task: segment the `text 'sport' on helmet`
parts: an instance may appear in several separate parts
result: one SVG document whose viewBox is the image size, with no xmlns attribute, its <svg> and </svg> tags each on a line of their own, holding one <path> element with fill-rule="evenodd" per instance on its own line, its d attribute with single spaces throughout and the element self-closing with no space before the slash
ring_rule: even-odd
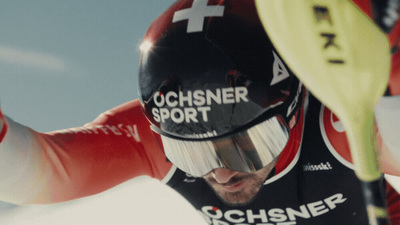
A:
<svg viewBox="0 0 400 225">
<path fill-rule="evenodd" d="M 272 45 L 259 20 L 253 1 L 245 0 L 218 1 L 206 0 L 190 0 L 176 2 L 152 23 L 145 36 L 141 48 L 139 79 L 140 93 L 144 113 L 151 122 L 153 130 L 161 136 L 165 152 L 169 160 L 186 172 L 200 176 L 215 168 L 224 167 L 246 172 L 255 171 L 265 166 L 278 156 L 287 142 L 290 131 L 297 121 L 292 119 L 300 109 L 304 89 Z"/>
</svg>

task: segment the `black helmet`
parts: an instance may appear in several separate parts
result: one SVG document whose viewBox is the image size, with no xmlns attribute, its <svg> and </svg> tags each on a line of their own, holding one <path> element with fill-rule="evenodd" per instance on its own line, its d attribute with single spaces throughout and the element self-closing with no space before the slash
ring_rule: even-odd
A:
<svg viewBox="0 0 400 225">
<path fill-rule="evenodd" d="M 181 169 L 194 175 L 203 175 L 214 168 L 225 167 L 245 172 L 250 172 L 260 169 L 278 156 L 287 143 L 289 132 L 295 126 L 304 91 L 301 84 L 278 54 L 265 32 L 259 20 L 253 0 L 182 0 L 175 3 L 151 24 L 144 38 L 141 48 L 140 71 L 139 78 L 140 94 L 145 115 L 151 121 L 153 130 L 162 136 L 164 148 L 168 158 Z M 260 158 L 261 151 L 268 152 L 267 156 Z M 238 160 L 245 164 L 238 168 L 232 164 L 239 165 Z M 256 161 L 249 153 L 256 154 Z M 208 159 L 200 160 L 205 154 Z M 276 144 L 274 139 L 281 139 Z M 205 167 L 200 169 L 194 167 Z"/>
</svg>

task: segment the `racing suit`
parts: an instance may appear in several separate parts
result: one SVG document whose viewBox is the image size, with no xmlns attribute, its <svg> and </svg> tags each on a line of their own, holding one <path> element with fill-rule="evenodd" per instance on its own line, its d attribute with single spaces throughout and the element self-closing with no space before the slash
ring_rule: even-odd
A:
<svg viewBox="0 0 400 225">
<path fill-rule="evenodd" d="M 231 206 L 224 203 L 213 191 L 202 178 L 192 176 L 176 168 L 166 157 L 162 149 L 160 137 L 151 131 L 150 124 L 142 113 L 139 100 L 133 100 L 101 114 L 97 119 L 80 127 L 44 133 L 40 133 L 17 123 L 0 113 L 0 154 L 0 200 L 20 204 L 60 202 L 96 194 L 135 177 L 146 175 L 159 180 L 173 188 L 188 200 L 195 207 L 208 223 L 216 225 L 238 224 L 279 225 L 306 224 L 368 224 L 364 201 L 360 183 L 354 173 L 348 144 L 343 126 L 333 113 L 311 95 L 307 104 L 300 116 L 298 123 L 291 132 L 289 142 L 274 169 L 267 179 L 254 200 L 248 204 L 240 206 Z M 400 195 L 389 183 L 383 181 L 386 191 L 388 211 L 393 225 L 400 224 Z M 393 95 L 400 95 L 400 66 L 398 53 L 394 58 L 390 88 Z M 389 173 L 393 172 L 389 167 L 382 172 Z"/>
<path fill-rule="evenodd" d="M 4 116 L 0 117 L 7 122 L 2 130 L 3 140 L 0 145 L 1 175 L 4 179 L 0 180 L 0 200 L 21 204 L 32 203 L 50 203 L 64 201 L 98 193 L 137 176 L 146 175 L 162 181 L 184 196 L 210 224 L 281 224 L 368 224 L 366 212 L 360 183 L 354 173 L 344 131 L 341 124 L 330 110 L 321 105 L 314 97 L 310 96 L 306 113 L 301 114 L 298 124 L 291 132 L 291 136 L 302 135 L 301 142 L 289 142 L 289 146 L 264 184 L 255 199 L 247 205 L 239 206 L 231 206 L 224 203 L 213 191 L 202 178 L 194 177 L 179 170 L 164 156 L 159 136 L 153 133 L 141 110 L 139 100 L 134 100 L 101 114 L 96 120 L 81 127 L 45 133 L 39 133 L 19 124 Z M 387 183 L 382 183 L 386 186 L 388 210 L 393 224 L 400 224 L 400 195 Z"/>
</svg>

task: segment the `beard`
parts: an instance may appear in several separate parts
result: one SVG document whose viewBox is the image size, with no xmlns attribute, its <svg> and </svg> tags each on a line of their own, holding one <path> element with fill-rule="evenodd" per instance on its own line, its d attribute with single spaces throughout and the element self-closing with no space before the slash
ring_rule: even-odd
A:
<svg viewBox="0 0 400 225">
<path fill-rule="evenodd" d="M 206 182 L 213 190 L 220 199 L 227 204 L 232 206 L 236 206 L 245 205 L 251 202 L 257 195 L 266 179 L 268 172 L 263 171 L 264 168 L 254 173 L 246 174 L 244 173 L 240 175 L 231 178 L 227 183 L 223 184 L 218 183 L 212 176 L 205 176 L 204 178 Z M 236 184 L 244 181 L 244 187 L 237 191 L 233 192 L 228 191 L 223 188 L 223 186 L 228 185 L 228 186 Z"/>
</svg>

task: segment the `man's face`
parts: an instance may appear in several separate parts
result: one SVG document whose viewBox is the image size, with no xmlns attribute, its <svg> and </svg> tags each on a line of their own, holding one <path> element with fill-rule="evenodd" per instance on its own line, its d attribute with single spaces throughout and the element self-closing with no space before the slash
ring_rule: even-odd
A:
<svg viewBox="0 0 400 225">
<path fill-rule="evenodd" d="M 275 165 L 277 161 L 274 161 L 262 169 L 252 173 L 245 173 L 239 172 L 224 168 L 219 168 L 212 171 L 204 176 L 203 178 L 222 200 L 231 205 L 242 205 L 248 203 L 256 196 L 266 179 L 269 174 Z"/>
</svg>

